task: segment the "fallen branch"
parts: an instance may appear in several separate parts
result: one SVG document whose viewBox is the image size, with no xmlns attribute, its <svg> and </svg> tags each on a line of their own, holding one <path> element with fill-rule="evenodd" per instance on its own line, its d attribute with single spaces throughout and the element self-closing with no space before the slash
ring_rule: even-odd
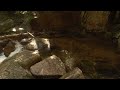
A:
<svg viewBox="0 0 120 90">
<path fill-rule="evenodd" d="M 7 38 L 12 39 L 22 38 L 26 38 L 26 37 L 30 36 L 29 33 L 23 33 L 21 34 L 16 34 L 6 35 L 0 36 L 0 40 L 7 39 Z"/>
<path fill-rule="evenodd" d="M 82 37 L 81 33 L 77 32 L 73 32 L 67 31 L 66 32 L 58 31 L 60 32 L 56 31 L 57 32 L 49 31 L 50 32 L 46 31 L 48 32 L 44 32 L 30 33 L 30 32 L 19 34 L 13 34 L 0 36 L 0 40 L 9 38 L 10 39 L 17 40 L 30 37 L 33 38 L 36 36 L 42 38 L 54 38 L 67 37 L 72 37 L 78 35 L 76 36 L 81 36 Z"/>
</svg>

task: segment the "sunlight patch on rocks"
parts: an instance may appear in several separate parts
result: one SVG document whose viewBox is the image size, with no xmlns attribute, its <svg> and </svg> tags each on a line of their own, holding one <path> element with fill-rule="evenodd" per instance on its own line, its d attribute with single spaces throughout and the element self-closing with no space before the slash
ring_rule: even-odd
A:
<svg viewBox="0 0 120 90">
<path fill-rule="evenodd" d="M 52 59 L 55 59 L 56 57 L 57 56 L 53 55 L 49 57 Z"/>
<path fill-rule="evenodd" d="M 13 28 L 12 31 L 15 32 L 17 31 L 16 28 Z"/>
<path fill-rule="evenodd" d="M 36 50 L 31 54 L 38 54 L 39 52 L 40 51 Z"/>
<path fill-rule="evenodd" d="M 45 38 L 42 38 L 42 40 L 46 45 L 47 43 L 48 48 L 50 49 L 50 43 L 49 39 Z"/>
<path fill-rule="evenodd" d="M 30 45 L 31 45 L 35 48 L 33 49 L 38 49 L 38 47 L 35 39 L 33 38 L 31 42 L 30 41 Z"/>
<path fill-rule="evenodd" d="M 19 28 L 20 31 L 24 30 L 24 28 Z"/>
</svg>

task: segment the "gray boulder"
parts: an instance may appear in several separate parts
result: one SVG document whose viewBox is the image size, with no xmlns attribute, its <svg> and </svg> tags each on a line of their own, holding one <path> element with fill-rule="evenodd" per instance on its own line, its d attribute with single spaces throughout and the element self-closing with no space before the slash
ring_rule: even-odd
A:
<svg viewBox="0 0 120 90">
<path fill-rule="evenodd" d="M 31 51 L 26 50 L 22 51 L 11 57 L 9 57 L 0 64 L 0 79 L 30 79 L 34 78 L 30 72 L 29 71 L 30 66 L 31 66 L 40 61 L 41 60 L 39 55 L 37 51 L 33 52 Z"/>
<path fill-rule="evenodd" d="M 15 62 L 16 62 L 22 66 L 23 68 L 28 69 L 33 65 L 38 62 L 41 61 L 40 55 L 39 54 L 37 50 L 33 52 L 34 51 L 23 50 L 25 51 L 21 51 L 21 52 L 16 54 L 16 55 L 12 57 L 14 61 Z"/>
<path fill-rule="evenodd" d="M 33 78 L 33 77 L 28 71 L 23 68 L 17 63 L 15 62 L 11 59 L 10 59 L 8 60 L 7 60 L 1 63 L 0 68 L 0 79 L 29 79 Z"/>
<path fill-rule="evenodd" d="M 53 55 L 49 57 L 40 62 L 35 64 L 36 65 L 31 66 L 31 68 L 30 69 L 32 74 L 36 76 L 40 76 L 38 77 L 42 76 L 41 77 L 53 78 L 57 78 L 65 74 L 66 72 L 65 67 L 63 63 L 60 59 L 60 58 L 54 55 Z"/>
</svg>

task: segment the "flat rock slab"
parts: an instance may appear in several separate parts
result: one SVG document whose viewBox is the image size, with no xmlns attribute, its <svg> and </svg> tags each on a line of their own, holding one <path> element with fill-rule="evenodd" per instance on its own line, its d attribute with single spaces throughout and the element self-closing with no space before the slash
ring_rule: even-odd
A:
<svg viewBox="0 0 120 90">
<path fill-rule="evenodd" d="M 60 79 L 85 79 L 85 78 L 82 72 L 79 68 L 75 67 L 77 68 L 75 68 L 71 71 L 62 76 Z"/>
<path fill-rule="evenodd" d="M 53 55 L 49 57 L 40 62 L 35 64 L 36 65 L 31 66 L 31 68 L 30 69 L 32 74 L 36 76 L 45 76 L 49 77 L 52 76 L 50 77 L 55 76 L 59 76 L 57 77 L 64 75 L 66 72 L 64 63 L 62 62 L 60 58 L 54 55 Z"/>
</svg>

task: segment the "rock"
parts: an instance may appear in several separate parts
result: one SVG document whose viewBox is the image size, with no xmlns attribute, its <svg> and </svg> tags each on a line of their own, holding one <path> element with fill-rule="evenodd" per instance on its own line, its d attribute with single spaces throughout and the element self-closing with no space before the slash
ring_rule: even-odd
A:
<svg viewBox="0 0 120 90">
<path fill-rule="evenodd" d="M 23 39 L 19 42 L 23 45 L 27 45 L 29 42 L 30 44 L 31 38 L 26 39 L 26 38 Z"/>
<path fill-rule="evenodd" d="M 85 29 L 89 32 L 102 32 L 106 29 L 104 29 L 106 26 L 106 24 L 108 21 L 109 12 L 105 11 L 89 11 L 91 12 L 88 11 L 84 12 L 86 11 L 82 11 L 81 14 L 82 20 L 84 21 L 81 22 L 83 27 L 85 27 Z M 84 22 L 85 19 L 85 24 Z"/>
<path fill-rule="evenodd" d="M 11 57 L 9 57 L 1 63 L 0 68 L 0 79 L 30 79 L 34 77 L 32 75 L 29 71 L 30 66 L 31 66 L 40 61 L 41 60 L 39 55 L 37 51 L 33 52 L 34 51 L 23 50 L 25 51 L 22 51 L 18 53 Z"/>
<path fill-rule="evenodd" d="M 35 38 L 39 52 L 42 58 L 44 59 L 51 55 L 51 50 L 50 43 L 49 39 L 45 38 L 39 38 L 37 37 Z"/>
<path fill-rule="evenodd" d="M 0 40 L 0 46 L 4 48 L 8 43 L 9 43 L 10 39 L 6 39 L 4 40 Z"/>
<path fill-rule="evenodd" d="M 55 48 L 60 51 L 54 52 L 52 53 L 55 53 L 59 58 L 60 56 L 60 58 L 65 65 L 67 72 L 68 72 L 74 69 L 74 68 L 79 66 L 80 60 L 81 59 L 77 58 L 78 57 L 72 54 L 72 53 L 67 50 L 59 50 L 59 48 Z"/>
<path fill-rule="evenodd" d="M 3 48 L 8 44 L 10 40 L 8 39 L 4 39 L 6 40 L 0 40 L 0 53 L 4 52 L 3 51 Z"/>
<path fill-rule="evenodd" d="M 45 38 L 35 38 L 36 42 L 38 46 L 38 49 L 41 50 L 45 50 L 46 48 L 46 50 L 50 49 L 50 43 L 49 39 Z"/>
<path fill-rule="evenodd" d="M 15 43 L 11 41 L 9 41 L 9 43 L 5 46 L 3 50 L 6 57 L 7 56 L 8 57 L 10 53 L 14 51 L 15 49 Z"/>
<path fill-rule="evenodd" d="M 37 44 L 35 39 L 33 39 L 35 38 L 31 39 L 29 43 L 25 46 L 25 49 L 32 51 L 39 49 L 38 48 Z"/>
<path fill-rule="evenodd" d="M 75 68 L 71 71 L 62 76 L 60 79 L 85 79 L 83 74 L 81 70 L 77 67 Z"/>
<path fill-rule="evenodd" d="M 60 60 L 60 58 L 54 55 L 53 55 L 49 57 L 40 62 L 35 64 L 36 65 L 31 66 L 30 70 L 33 75 L 37 76 L 43 78 L 41 77 L 53 78 L 57 78 L 65 74 L 66 72 L 64 63 Z"/>
<path fill-rule="evenodd" d="M 21 65 L 23 68 L 28 69 L 33 65 L 38 62 L 41 61 L 40 55 L 39 54 L 37 50 L 33 52 L 34 51 L 23 50 L 25 51 L 21 51 L 21 52 L 16 54 L 16 55 L 12 57 L 14 61 Z"/>
<path fill-rule="evenodd" d="M 7 59 L 3 62 L 1 63 L 0 68 L 0 79 L 32 79 L 33 77 L 30 72 L 29 72 L 18 64 L 19 63 L 15 62 L 13 58 L 15 57 L 13 57 L 8 59 Z"/>
<path fill-rule="evenodd" d="M 75 58 L 68 55 L 65 59 L 65 66 L 66 64 L 67 71 L 69 71 L 75 68 L 76 63 L 75 62 Z"/>
</svg>

